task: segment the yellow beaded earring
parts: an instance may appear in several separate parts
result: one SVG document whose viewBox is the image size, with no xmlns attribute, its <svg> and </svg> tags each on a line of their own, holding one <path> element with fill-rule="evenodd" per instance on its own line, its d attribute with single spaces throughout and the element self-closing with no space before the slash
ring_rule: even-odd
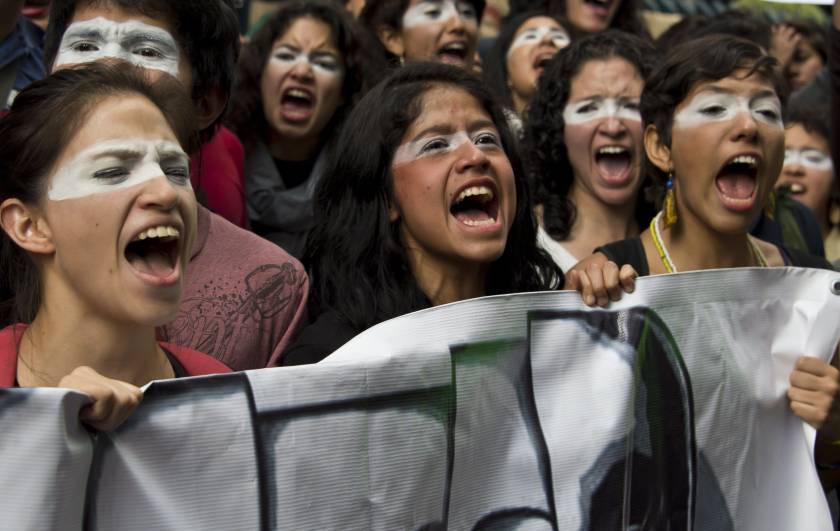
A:
<svg viewBox="0 0 840 531">
<path fill-rule="evenodd" d="M 768 196 L 767 201 L 765 205 L 764 212 L 767 218 L 772 219 L 774 218 L 776 207 L 776 195 L 775 190 L 771 190 Z"/>
<path fill-rule="evenodd" d="M 669 170 L 668 180 L 666 184 L 667 189 L 663 205 L 664 217 L 665 226 L 670 226 L 676 223 L 677 219 L 677 215 L 674 197 L 673 184 L 673 170 Z"/>
</svg>

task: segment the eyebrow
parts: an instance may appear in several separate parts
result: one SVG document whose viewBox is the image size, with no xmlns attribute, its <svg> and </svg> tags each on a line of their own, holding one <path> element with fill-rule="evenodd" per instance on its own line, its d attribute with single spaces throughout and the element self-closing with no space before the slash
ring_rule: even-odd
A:
<svg viewBox="0 0 840 531">
<path fill-rule="evenodd" d="M 150 42 L 172 49 L 172 42 L 168 39 L 163 38 L 162 36 L 149 33 L 132 33 L 127 35 L 124 42 L 130 45 L 134 44 Z"/>
<path fill-rule="evenodd" d="M 96 160 L 104 158 L 112 157 L 127 161 L 135 159 L 142 158 L 143 154 L 141 151 L 122 148 L 117 148 L 115 149 L 107 149 L 93 154 L 91 159 Z"/>
<path fill-rule="evenodd" d="M 775 91 L 767 89 L 763 89 L 751 95 L 749 99 L 751 101 L 764 98 L 773 97 L 778 98 L 778 94 Z M 700 92 L 711 92 L 716 94 L 729 95 L 735 95 L 734 91 L 726 88 L 713 85 L 706 87 Z"/>
<path fill-rule="evenodd" d="M 100 31 L 96 29 L 88 29 L 76 28 L 69 31 L 65 34 L 64 38 L 75 38 L 98 39 L 102 39 L 102 35 Z"/>
<path fill-rule="evenodd" d="M 415 142 L 427 135 L 432 134 L 438 134 L 443 135 L 452 134 L 453 128 L 449 125 L 435 125 L 427 128 L 418 133 L 410 142 Z M 480 119 L 468 124 L 468 130 L 472 131 L 489 127 L 497 129 L 496 125 L 492 120 Z"/>
</svg>

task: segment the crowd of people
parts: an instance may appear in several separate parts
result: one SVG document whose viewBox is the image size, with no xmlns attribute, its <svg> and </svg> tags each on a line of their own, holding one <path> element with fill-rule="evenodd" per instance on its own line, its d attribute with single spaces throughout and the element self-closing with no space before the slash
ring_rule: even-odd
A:
<svg viewBox="0 0 840 531">
<path fill-rule="evenodd" d="M 832 162 L 840 156 L 840 99 L 840 7 L 828 27 L 798 19 L 775 25 L 757 15 L 732 12 L 714 18 L 688 17 L 654 39 L 635 0 L 512 2 L 497 37 L 478 39 L 485 0 L 285 0 L 245 38 L 232 0 L 52 0 L 38 24 L 23 13 L 24 0 L 0 0 L 0 206 L 3 327 L 0 333 L 0 387 L 62 386 L 81 390 L 93 398 L 81 419 L 95 430 L 118 427 L 143 397 L 139 387 L 155 379 L 318 362 L 362 331 L 382 321 L 428 307 L 490 294 L 575 288 L 587 304 L 605 306 L 635 288 L 635 277 L 715 268 L 796 266 L 830 269 L 840 258 L 840 193 Z M 823 465 L 835 466 L 840 425 L 833 416 L 840 371 L 804 353 L 790 379 L 790 409 L 821 432 Z"/>
</svg>

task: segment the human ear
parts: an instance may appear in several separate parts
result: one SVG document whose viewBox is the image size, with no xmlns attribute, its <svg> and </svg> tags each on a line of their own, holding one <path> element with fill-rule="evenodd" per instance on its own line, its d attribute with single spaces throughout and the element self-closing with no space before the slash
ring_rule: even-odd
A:
<svg viewBox="0 0 840 531">
<path fill-rule="evenodd" d="M 389 201 L 388 206 L 388 214 L 389 222 L 392 223 L 396 222 L 400 217 L 400 213 L 396 206 L 394 205 L 393 201 Z"/>
<path fill-rule="evenodd" d="M 670 173 L 673 169 L 673 164 L 671 159 L 670 148 L 663 143 L 655 125 L 651 124 L 646 127 L 644 134 L 644 146 L 648 159 L 659 169 L 666 174 Z"/>
<path fill-rule="evenodd" d="M 55 246 L 53 242 L 51 231 L 45 219 L 32 207 L 15 198 L 9 198 L 0 205 L 0 225 L 12 241 L 21 248 L 29 252 L 39 254 L 51 254 L 55 252 Z"/>
<path fill-rule="evenodd" d="M 388 51 L 394 55 L 403 58 L 405 51 L 405 47 L 402 32 L 388 25 L 384 25 L 377 30 L 377 36 Z"/>
<path fill-rule="evenodd" d="M 228 100 L 228 94 L 225 94 L 219 87 L 214 87 L 207 91 L 195 104 L 196 117 L 199 130 L 203 130 L 210 126 L 223 112 Z"/>
</svg>

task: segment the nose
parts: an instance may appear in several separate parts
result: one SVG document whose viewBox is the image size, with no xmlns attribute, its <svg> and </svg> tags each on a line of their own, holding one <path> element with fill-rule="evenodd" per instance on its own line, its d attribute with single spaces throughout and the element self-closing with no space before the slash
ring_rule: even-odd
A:
<svg viewBox="0 0 840 531">
<path fill-rule="evenodd" d="M 490 161 L 486 153 L 471 142 L 467 142 L 464 146 L 460 147 L 456 152 L 458 157 L 455 168 L 458 173 L 464 173 L 473 170 L 483 173 L 489 169 Z"/>
<path fill-rule="evenodd" d="M 790 163 L 785 163 L 782 170 L 782 175 L 788 177 L 799 178 L 804 177 L 805 173 L 805 169 L 801 162 L 798 161 Z"/>
<path fill-rule="evenodd" d="M 304 81 L 308 81 L 314 78 L 314 73 L 312 67 L 308 61 L 297 61 L 293 66 L 290 72 L 291 76 L 295 79 Z"/>
<path fill-rule="evenodd" d="M 627 130 L 622 120 L 615 116 L 609 116 L 600 123 L 599 131 L 612 138 L 623 136 Z"/>
<path fill-rule="evenodd" d="M 758 125 L 756 120 L 750 112 L 743 110 L 736 115 L 733 136 L 734 134 L 734 140 L 745 140 L 752 143 L 756 141 L 758 136 Z"/>
<path fill-rule="evenodd" d="M 463 34 L 466 33 L 467 24 L 467 20 L 463 14 L 456 8 L 454 17 L 453 15 L 447 22 L 446 28 L 449 33 Z"/>
<path fill-rule="evenodd" d="M 161 169 L 159 175 L 145 183 L 143 190 L 139 198 L 139 203 L 142 208 L 169 211 L 174 209 L 178 205 L 179 197 L 178 191 L 176 187 L 165 175 Z"/>
<path fill-rule="evenodd" d="M 541 46 L 546 45 L 551 47 L 557 49 L 557 45 L 555 43 L 555 36 L 550 33 L 545 33 L 542 38 L 538 44 Z"/>
</svg>

